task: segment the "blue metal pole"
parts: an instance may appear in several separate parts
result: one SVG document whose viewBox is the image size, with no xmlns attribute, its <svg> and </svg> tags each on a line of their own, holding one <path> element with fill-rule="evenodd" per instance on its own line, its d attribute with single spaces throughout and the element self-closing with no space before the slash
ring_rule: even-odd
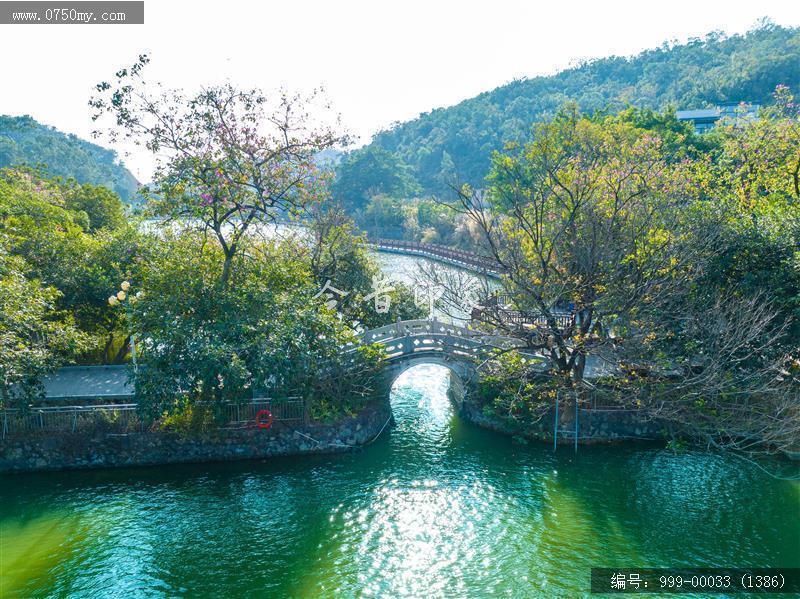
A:
<svg viewBox="0 0 800 599">
<path fill-rule="evenodd" d="M 134 375 L 136 375 L 138 371 L 138 366 L 137 361 L 135 339 L 135 335 L 130 328 L 131 353 L 134 372 Z M 126 313 L 128 317 L 128 322 L 129 328 L 132 324 L 132 311 L 130 305 L 129 298 L 130 297 L 126 295 L 125 301 Z"/>
<path fill-rule="evenodd" d="M 579 399 L 576 394 L 575 401 L 575 436 L 574 445 L 575 453 L 577 453 L 578 445 L 579 423 L 579 409 L 578 405 Z"/>
<path fill-rule="evenodd" d="M 555 409 L 554 432 L 554 451 L 556 451 L 557 447 L 558 422 L 559 399 L 560 391 L 557 391 L 556 399 L 555 404 Z"/>
</svg>

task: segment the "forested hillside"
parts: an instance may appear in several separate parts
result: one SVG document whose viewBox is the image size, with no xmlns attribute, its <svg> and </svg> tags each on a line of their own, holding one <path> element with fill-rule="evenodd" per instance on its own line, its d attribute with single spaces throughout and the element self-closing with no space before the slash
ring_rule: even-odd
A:
<svg viewBox="0 0 800 599">
<path fill-rule="evenodd" d="M 115 152 L 40 123 L 28 116 L 15 117 L 0 115 L 0 168 L 21 165 L 37 167 L 43 164 L 48 174 L 65 178 L 75 178 L 78 182 L 105 186 L 116 192 L 124 200 L 133 200 L 138 184 L 137 180 L 118 160 Z"/>
<path fill-rule="evenodd" d="M 442 192 L 455 174 L 462 181 L 480 184 L 488 171 L 491 152 L 502 148 L 504 142 L 523 140 L 530 131 L 531 124 L 551 117 L 566 101 L 576 101 L 583 112 L 599 110 L 615 112 L 629 105 L 659 109 L 697 108 L 723 103 L 739 102 L 768 103 L 778 83 L 787 85 L 796 93 L 800 87 L 800 29 L 765 24 L 744 35 L 725 36 L 717 32 L 681 45 L 667 44 L 632 57 L 612 57 L 590 61 L 552 76 L 518 80 L 448 108 L 440 108 L 377 135 L 371 144 L 360 152 L 369 152 L 377 148 L 393 153 L 402 166 L 404 162 L 426 193 Z M 375 186 L 374 174 L 370 171 L 367 194 L 392 192 Z M 359 173 L 345 173 L 347 192 L 352 193 Z M 346 160 L 339 170 L 355 169 L 365 161 Z M 351 205 L 369 198 L 344 198 Z"/>
</svg>

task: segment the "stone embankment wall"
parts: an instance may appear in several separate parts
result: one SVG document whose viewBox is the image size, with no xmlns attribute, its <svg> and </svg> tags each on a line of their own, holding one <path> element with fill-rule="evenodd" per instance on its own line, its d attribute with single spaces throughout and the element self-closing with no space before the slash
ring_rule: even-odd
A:
<svg viewBox="0 0 800 599">
<path fill-rule="evenodd" d="M 168 432 L 133 432 L 124 434 L 94 433 L 41 433 L 13 436 L 0 440 L 0 472 L 95 468 L 264 458 L 270 456 L 327 453 L 347 451 L 370 442 L 383 430 L 391 416 L 389 401 L 370 402 L 356 417 L 347 418 L 333 424 L 276 422 L 268 429 L 250 428 L 230 430 L 222 429 L 194 436 L 189 436 Z"/>
<path fill-rule="evenodd" d="M 579 443 L 599 443 L 626 440 L 658 440 L 664 437 L 665 424 L 655 421 L 645 421 L 637 410 L 579 410 L 578 431 Z M 488 414 L 473 403 L 466 401 L 461 405 L 460 414 L 464 419 L 477 425 L 498 432 L 534 440 L 553 441 L 554 413 L 548 412 L 538 423 L 522 426 L 495 414 Z M 574 435 L 559 436 L 559 442 L 574 443 Z M 563 428 L 574 431 L 574 416 L 570 424 L 563 424 Z"/>
</svg>

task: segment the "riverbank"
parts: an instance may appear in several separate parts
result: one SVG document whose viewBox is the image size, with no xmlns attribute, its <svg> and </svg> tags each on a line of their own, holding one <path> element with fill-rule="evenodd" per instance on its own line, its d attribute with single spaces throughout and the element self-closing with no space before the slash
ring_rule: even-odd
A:
<svg viewBox="0 0 800 599">
<path fill-rule="evenodd" d="M 612 443 L 624 441 L 656 441 L 664 439 L 666 425 L 660 421 L 642 419 L 638 410 L 622 409 L 579 409 L 577 423 L 573 414 L 569 424 L 561 424 L 558 439 L 559 443 L 574 443 L 577 429 L 578 444 L 589 444 Z M 555 415 L 553 410 L 548 411 L 538 422 L 522 424 L 486 410 L 472 402 L 467 397 L 459 406 L 459 415 L 465 420 L 477 426 L 503 434 L 528 440 L 553 443 Z"/>
<path fill-rule="evenodd" d="M 392 416 L 388 401 L 382 400 L 366 404 L 359 414 L 331 424 L 276 421 L 268 430 L 254 427 L 234 429 L 220 429 L 194 436 L 162 431 L 136 431 L 121 433 L 111 433 L 99 430 L 90 435 L 83 432 L 40 432 L 35 434 L 13 435 L 0 440 L 0 472 L 15 472 L 141 466 L 181 463 L 258 459 L 267 457 L 345 452 L 369 443 L 383 431 Z"/>
</svg>

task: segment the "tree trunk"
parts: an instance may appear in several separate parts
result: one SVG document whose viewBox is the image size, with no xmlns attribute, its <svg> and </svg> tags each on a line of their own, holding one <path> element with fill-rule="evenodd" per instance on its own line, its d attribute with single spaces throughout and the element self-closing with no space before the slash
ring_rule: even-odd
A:
<svg viewBox="0 0 800 599">
<path fill-rule="evenodd" d="M 124 341 L 117 353 L 112 361 L 113 364 L 121 364 L 128 352 L 130 340 L 130 336 L 127 336 Z"/>
<path fill-rule="evenodd" d="M 221 283 L 223 288 L 227 289 L 230 276 L 232 260 L 233 258 L 233 252 L 226 252 L 223 267 L 221 278 Z"/>
<path fill-rule="evenodd" d="M 559 428 L 566 429 L 570 429 L 574 426 L 575 418 L 575 407 L 578 396 L 576 389 L 565 389 L 560 393 L 559 410 Z"/>
<path fill-rule="evenodd" d="M 581 388 L 583 384 L 586 362 L 586 355 L 581 351 L 577 356 L 571 375 L 572 380 L 576 388 Z"/>
<path fill-rule="evenodd" d="M 112 347 L 114 338 L 113 337 L 113 332 L 108 332 L 108 336 L 103 352 L 103 360 L 113 360 L 110 354 Z"/>
</svg>

